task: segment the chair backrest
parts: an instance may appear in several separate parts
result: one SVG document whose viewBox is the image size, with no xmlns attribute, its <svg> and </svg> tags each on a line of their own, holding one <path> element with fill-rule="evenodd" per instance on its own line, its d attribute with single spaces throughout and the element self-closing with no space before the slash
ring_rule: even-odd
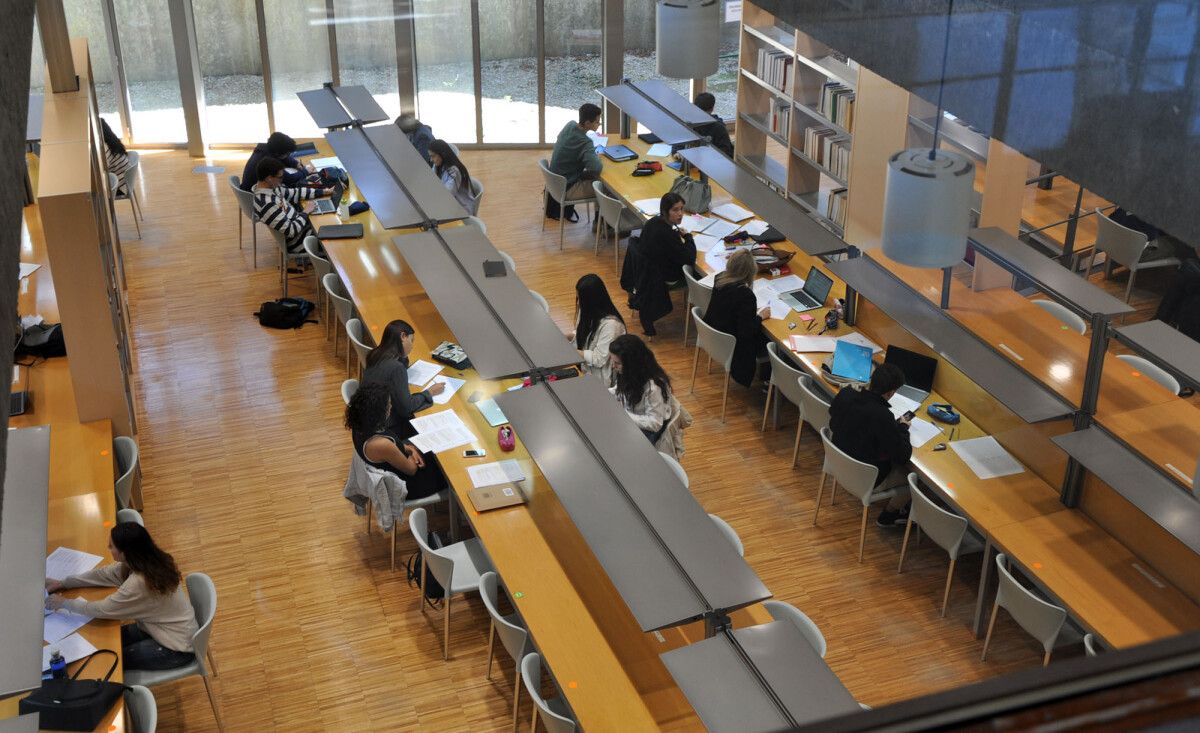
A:
<svg viewBox="0 0 1200 733">
<path fill-rule="evenodd" d="M 127 522 L 132 522 L 144 526 L 144 521 L 141 515 L 137 510 L 126 508 L 124 509 L 119 509 L 116 513 L 116 520 L 118 523 Z"/>
<path fill-rule="evenodd" d="M 825 452 L 823 472 L 833 476 L 839 485 L 867 505 L 878 475 L 878 470 L 875 466 L 854 459 L 834 445 L 830 428 L 826 426 L 820 429 Z"/>
<path fill-rule="evenodd" d="M 499 578 L 495 572 L 489 570 L 480 576 L 479 592 L 485 606 L 495 625 L 496 631 L 504 647 L 514 660 L 521 660 L 530 651 L 529 636 L 527 630 L 520 626 L 513 623 L 503 616 L 498 610 Z"/>
<path fill-rule="evenodd" d="M 530 290 L 530 295 L 534 298 L 548 315 L 550 311 L 550 307 L 546 298 L 536 291 Z"/>
<path fill-rule="evenodd" d="M 117 436 L 113 442 L 114 455 L 117 461 L 117 467 L 121 474 L 114 484 L 114 489 L 119 502 L 119 507 L 126 507 L 130 504 L 132 485 L 139 460 L 139 452 L 137 444 L 132 438 L 125 436 Z"/>
<path fill-rule="evenodd" d="M 511 272 L 516 272 L 517 268 L 516 267 L 515 261 L 510 255 L 503 251 L 497 250 L 500 257 L 504 260 L 508 267 Z"/>
<path fill-rule="evenodd" d="M 686 284 L 688 296 L 688 303 L 704 312 L 708 308 L 713 292 L 711 287 L 703 284 L 699 280 L 694 277 L 693 270 L 690 266 L 684 266 L 681 267 L 684 280 Z"/>
<path fill-rule="evenodd" d="M 484 222 L 479 216 L 471 215 L 465 221 L 465 225 L 470 226 L 474 226 L 480 229 L 482 233 L 486 234 L 487 230 L 486 224 Z"/>
<path fill-rule="evenodd" d="M 134 178 L 140 166 L 140 154 L 136 151 L 129 150 L 126 155 L 130 165 L 126 170 L 124 174 L 124 182 L 130 195 L 132 195 Z"/>
<path fill-rule="evenodd" d="M 1028 633 L 1042 643 L 1045 652 L 1050 652 L 1067 617 L 1065 609 L 1043 600 L 1022 585 L 1014 578 L 1006 567 L 1007 559 L 1004 553 L 998 553 L 995 559 L 998 570 L 998 586 L 995 604 L 1006 609 L 1016 622 Z"/>
<path fill-rule="evenodd" d="M 775 621 L 789 620 L 797 627 L 820 657 L 824 658 L 827 650 L 827 643 L 818 626 L 805 614 L 793 605 L 781 601 L 770 600 L 762 602 L 764 607 Z"/>
<path fill-rule="evenodd" d="M 1119 224 L 1111 219 L 1098 208 L 1096 208 L 1097 228 L 1097 237 L 1095 247 L 1098 252 L 1106 252 L 1113 261 L 1126 266 L 1137 263 L 1141 258 L 1148 244 L 1148 240 L 1145 234 Z"/>
<path fill-rule="evenodd" d="M 473 215 L 477 215 L 481 202 L 482 196 L 484 192 L 484 188 L 482 182 L 478 178 L 470 177 L 469 182 L 472 198 L 470 210 L 467 212 Z"/>
<path fill-rule="evenodd" d="M 620 199 L 608 194 L 602 182 L 596 179 L 591 185 L 595 193 L 600 219 L 615 229 L 620 229 L 621 217 L 624 205 Z"/>
<path fill-rule="evenodd" d="M 744 547 L 737 532 L 724 520 L 718 516 L 710 513 L 708 515 L 722 533 L 736 549 L 740 557 L 744 555 Z"/>
<path fill-rule="evenodd" d="M 679 462 L 672 456 L 659 450 L 659 454 L 675 474 L 686 489 L 690 485 L 688 475 Z"/>
<path fill-rule="evenodd" d="M 1122 354 L 1116 357 L 1128 364 L 1138 372 L 1156 382 L 1174 394 L 1178 394 L 1181 388 L 1179 382 L 1172 375 L 1146 359 L 1135 355 Z"/>
<path fill-rule="evenodd" d="M 319 241 L 315 235 L 307 235 L 303 242 L 305 252 L 310 259 L 317 274 L 318 280 L 323 279 L 325 275 L 333 272 L 333 267 L 331 262 L 326 258 L 320 254 L 320 245 Z"/>
<path fill-rule="evenodd" d="M 951 558 L 956 558 L 968 528 L 968 521 L 964 518 L 943 509 L 932 502 L 919 488 L 916 473 L 911 473 L 907 476 L 911 494 L 910 520 L 917 525 L 937 544 L 948 552 Z"/>
<path fill-rule="evenodd" d="M 193 636 L 193 643 L 196 660 L 200 667 L 204 676 L 208 675 L 206 656 L 217 606 L 217 595 L 214 583 L 208 575 L 197 572 L 188 574 L 185 579 L 188 596 L 194 611 L 199 629 Z"/>
<path fill-rule="evenodd" d="M 730 371 L 736 340 L 736 336 L 716 330 L 703 321 L 702 312 L 699 307 L 692 307 L 692 314 L 697 330 L 697 345 L 715 360 L 722 364 L 725 370 Z"/>
<path fill-rule="evenodd" d="M 252 221 L 256 221 L 256 217 L 253 202 L 253 193 L 240 189 L 240 178 L 235 175 L 230 175 L 229 180 L 230 186 L 234 194 L 239 207 L 244 215 Z"/>
<path fill-rule="evenodd" d="M 1091 657 L 1097 656 L 1098 652 L 1095 641 L 1094 634 L 1088 633 L 1083 636 L 1083 643 L 1086 656 Z"/>
<path fill-rule="evenodd" d="M 537 707 L 545 727 L 548 733 L 573 733 L 576 729 L 575 722 L 552 711 L 541 695 L 541 662 L 540 655 L 536 653 L 529 653 L 524 656 L 520 663 L 521 676 L 527 691 Z"/>
<path fill-rule="evenodd" d="M 124 196 L 118 194 L 118 187 L 120 186 L 120 182 L 116 174 L 108 171 L 107 176 L 110 192 L 110 194 L 114 199 L 123 198 Z"/>
<path fill-rule="evenodd" d="M 139 685 L 131 685 L 125 688 L 124 701 L 131 726 L 132 733 L 155 733 L 157 725 L 157 707 L 155 699 L 151 691 L 146 687 Z"/>
<path fill-rule="evenodd" d="M 347 336 L 353 345 L 361 364 L 365 367 L 368 355 L 375 348 L 368 341 L 369 337 L 361 321 L 356 318 L 352 318 L 346 321 L 345 325 Z"/>
<path fill-rule="evenodd" d="M 1059 303 L 1043 299 L 1032 300 L 1033 304 L 1039 307 L 1073 330 L 1081 334 L 1086 333 L 1087 328 L 1087 324 L 1084 319 Z"/>
<path fill-rule="evenodd" d="M 828 426 L 829 422 L 829 412 L 830 404 L 826 401 L 813 381 L 808 375 L 804 374 L 799 377 L 800 394 L 801 400 L 800 405 L 802 418 L 818 431 Z"/>
<path fill-rule="evenodd" d="M 424 508 L 413 508 L 409 515 L 409 527 L 413 536 L 421 550 L 424 561 L 429 570 L 445 590 L 448 597 L 453 576 L 454 562 L 451 558 L 430 547 L 427 540 L 428 530 L 428 524 L 427 515 Z"/>
<path fill-rule="evenodd" d="M 795 368 L 779 356 L 777 344 L 772 341 L 767 344 L 768 357 L 771 365 L 771 381 L 784 397 L 794 404 L 798 405 L 803 410 L 802 397 L 800 386 L 800 378 L 806 376 L 803 372 Z M 803 412 L 800 417 L 803 419 Z"/>
<path fill-rule="evenodd" d="M 353 304 L 347 296 L 339 279 L 336 274 L 331 272 L 322 277 L 322 285 L 334 306 L 338 319 L 344 323 L 352 318 L 353 312 Z"/>
<path fill-rule="evenodd" d="M 540 159 L 538 163 L 544 179 L 544 185 L 547 192 L 553 199 L 560 202 L 566 197 L 567 183 L 565 177 L 550 171 L 547 159 Z"/>
<path fill-rule="evenodd" d="M 342 382 L 341 389 L 341 395 L 346 405 L 349 405 L 350 400 L 357 391 L 359 387 L 359 380 L 355 379 L 347 379 Z"/>
</svg>

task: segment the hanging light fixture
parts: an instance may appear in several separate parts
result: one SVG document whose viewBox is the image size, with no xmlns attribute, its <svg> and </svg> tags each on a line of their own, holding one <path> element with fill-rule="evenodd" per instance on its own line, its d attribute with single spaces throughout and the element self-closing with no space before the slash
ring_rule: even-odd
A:
<svg viewBox="0 0 1200 733">
<path fill-rule="evenodd" d="M 884 254 L 899 263 L 922 268 L 946 268 L 962 260 L 966 253 L 970 210 L 974 185 L 974 163 L 959 153 L 938 149 L 951 20 L 954 0 L 949 0 L 948 5 L 942 65 L 932 147 L 902 150 L 890 158 L 887 172 L 881 240 Z"/>
<path fill-rule="evenodd" d="M 663 77 L 682 79 L 703 79 L 716 73 L 718 66 L 720 19 L 720 0 L 657 0 L 655 42 L 658 74 Z"/>
</svg>

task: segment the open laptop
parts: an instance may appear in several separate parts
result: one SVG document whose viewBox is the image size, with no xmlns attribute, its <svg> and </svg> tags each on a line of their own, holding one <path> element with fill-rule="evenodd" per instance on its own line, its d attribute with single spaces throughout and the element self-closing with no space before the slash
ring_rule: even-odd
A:
<svg viewBox="0 0 1200 733">
<path fill-rule="evenodd" d="M 870 348 L 843 340 L 837 340 L 830 367 L 830 371 L 833 376 L 846 380 L 865 383 L 870 381 L 872 366 L 872 352 Z"/>
<path fill-rule="evenodd" d="M 315 204 L 314 214 L 328 214 L 336 211 L 339 204 L 344 193 L 344 188 L 339 184 L 335 184 L 332 196 L 328 198 L 316 199 Z"/>
<path fill-rule="evenodd" d="M 924 401 L 930 394 L 938 360 L 890 344 L 886 350 L 884 362 L 899 367 L 904 374 L 906 383 L 896 391 L 901 395 L 919 403 Z"/>
<path fill-rule="evenodd" d="M 802 312 L 823 307 L 832 287 L 833 281 L 828 275 L 813 266 L 809 271 L 802 289 L 789 292 L 779 295 L 780 300 L 797 312 Z"/>
</svg>

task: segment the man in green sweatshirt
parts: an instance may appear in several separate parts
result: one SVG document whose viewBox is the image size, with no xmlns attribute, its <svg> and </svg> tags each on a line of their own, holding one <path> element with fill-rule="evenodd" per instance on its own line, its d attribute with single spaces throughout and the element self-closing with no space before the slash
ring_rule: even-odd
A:
<svg viewBox="0 0 1200 733">
<path fill-rule="evenodd" d="M 551 171 L 565 177 L 567 181 L 566 198 L 571 199 L 594 198 L 591 182 L 599 176 L 602 165 L 593 142 L 586 134 L 598 130 L 601 122 L 601 108 L 594 104 L 585 102 L 579 109 L 579 122 L 569 122 L 558 135 L 549 165 Z M 568 219 L 578 220 L 570 216 L 574 211 L 568 210 Z"/>
</svg>

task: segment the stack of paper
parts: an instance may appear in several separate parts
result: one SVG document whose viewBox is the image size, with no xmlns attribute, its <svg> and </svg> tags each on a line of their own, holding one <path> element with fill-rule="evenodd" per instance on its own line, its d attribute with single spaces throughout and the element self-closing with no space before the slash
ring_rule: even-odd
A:
<svg viewBox="0 0 1200 733">
<path fill-rule="evenodd" d="M 421 451 L 437 453 L 468 444 L 474 443 L 477 439 L 453 409 L 413 418 L 410 423 L 417 432 L 409 441 Z"/>
<path fill-rule="evenodd" d="M 648 157 L 669 157 L 672 153 L 672 146 L 665 143 L 655 143 L 647 151 L 645 155 Z"/>
<path fill-rule="evenodd" d="M 69 664 L 84 658 L 97 651 L 96 647 L 78 634 L 71 634 L 44 647 L 42 654 L 42 672 L 49 671 L 51 654 L 53 650 L 58 650 L 67 664 Z"/>
<path fill-rule="evenodd" d="M 707 252 L 716 247 L 720 247 L 723 252 L 725 243 L 719 238 L 704 234 L 695 234 L 693 238 L 697 251 L 703 252 Z"/>
<path fill-rule="evenodd" d="M 804 284 L 804 280 L 795 274 L 790 274 L 785 276 L 776 278 L 768 281 L 770 288 L 776 293 L 781 294 L 795 291 L 803 288 Z"/>
<path fill-rule="evenodd" d="M 980 479 L 988 479 L 1020 473 L 1024 471 L 1023 465 L 1010 454 L 991 436 L 952 442 L 949 445 Z"/>
<path fill-rule="evenodd" d="M 445 389 L 438 395 L 433 396 L 433 402 L 436 404 L 447 404 L 455 393 L 465 384 L 466 380 L 442 375 L 435 376 L 429 386 L 439 383 L 446 384 Z"/>
<path fill-rule="evenodd" d="M 311 159 L 308 164 L 310 164 L 319 171 L 325 168 L 334 167 L 341 168 L 343 167 L 339 158 L 331 156 L 322 158 Z"/>
<path fill-rule="evenodd" d="M 913 448 L 920 448 L 932 438 L 943 432 L 942 429 L 931 422 L 915 416 L 910 423 L 910 443 Z"/>
<path fill-rule="evenodd" d="M 685 214 L 679 226 L 686 231 L 695 234 L 705 231 L 710 227 L 718 222 L 718 219 L 697 214 Z"/>
<path fill-rule="evenodd" d="M 742 229 L 750 236 L 758 236 L 765 232 L 769 225 L 767 222 L 759 219 L 755 219 L 743 225 Z"/>
<path fill-rule="evenodd" d="M 45 577 L 60 580 L 92 570 L 102 559 L 100 556 L 64 547 L 59 547 L 46 557 L 46 570 Z"/>
<path fill-rule="evenodd" d="M 911 411 L 915 413 L 919 411 L 920 403 L 906 397 L 896 392 L 889 401 L 889 407 L 894 417 L 898 419 L 906 412 Z"/>
<path fill-rule="evenodd" d="M 837 340 L 845 341 L 871 349 L 873 355 L 883 350 L 882 348 L 858 332 L 855 332 L 841 337 Z"/>
<path fill-rule="evenodd" d="M 729 255 L 732 251 L 726 251 L 723 245 L 715 246 L 706 252 L 704 257 L 707 267 L 715 273 L 723 272 L 726 268 Z"/>
<path fill-rule="evenodd" d="M 738 205 L 731 202 L 716 207 L 712 209 L 712 213 L 725 219 L 735 222 L 740 222 L 753 217 L 753 212 L 749 211 Z"/>
<path fill-rule="evenodd" d="M 799 353 L 810 352 L 825 352 L 832 353 L 836 347 L 836 340 L 834 337 L 826 336 L 793 335 L 789 337 L 789 346 L 791 350 Z"/>
<path fill-rule="evenodd" d="M 714 219 L 712 224 L 703 230 L 707 234 L 714 237 L 721 238 L 731 235 L 740 230 L 740 227 L 736 224 L 719 219 Z"/>
<path fill-rule="evenodd" d="M 479 488 L 501 484 L 515 482 L 523 480 L 525 476 L 517 460 L 511 459 L 468 467 L 467 471 L 475 488 Z"/>
<path fill-rule="evenodd" d="M 648 198 L 633 202 L 635 207 L 643 214 L 650 217 L 660 214 L 660 198 Z"/>
<path fill-rule="evenodd" d="M 422 360 L 419 360 L 408 367 L 408 380 L 410 385 L 421 387 L 425 385 L 438 374 L 443 370 L 443 366 Z"/>
<path fill-rule="evenodd" d="M 64 609 L 48 613 L 44 617 L 43 637 L 46 642 L 52 644 L 72 634 L 91 620 L 89 616 L 73 613 Z"/>
</svg>

